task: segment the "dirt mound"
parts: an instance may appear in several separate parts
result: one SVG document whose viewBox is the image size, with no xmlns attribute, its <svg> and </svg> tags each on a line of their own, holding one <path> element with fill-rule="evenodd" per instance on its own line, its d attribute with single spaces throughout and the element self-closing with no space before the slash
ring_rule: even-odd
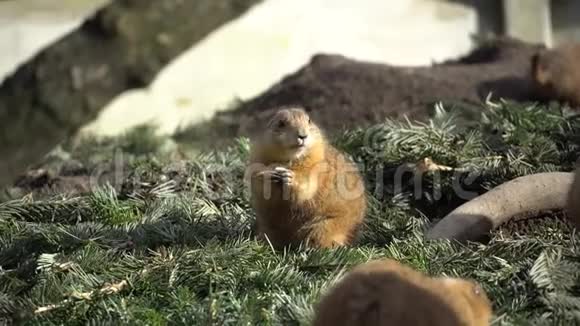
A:
<svg viewBox="0 0 580 326">
<path fill-rule="evenodd" d="M 520 101 L 536 100 L 529 76 L 531 56 L 544 46 L 528 44 L 517 40 L 503 38 L 486 42 L 463 58 L 423 67 L 404 67 L 353 60 L 340 55 L 316 54 L 307 65 L 285 78 L 262 94 L 244 103 L 233 111 L 218 113 L 217 120 L 226 121 L 232 125 L 234 135 L 249 135 L 261 113 L 270 113 L 285 105 L 303 105 L 325 129 L 334 130 L 380 122 L 387 117 L 400 118 L 404 116 L 420 120 L 426 118 L 434 104 L 438 102 L 460 104 L 467 107 L 479 105 L 491 92 L 494 98 L 502 98 Z"/>
</svg>

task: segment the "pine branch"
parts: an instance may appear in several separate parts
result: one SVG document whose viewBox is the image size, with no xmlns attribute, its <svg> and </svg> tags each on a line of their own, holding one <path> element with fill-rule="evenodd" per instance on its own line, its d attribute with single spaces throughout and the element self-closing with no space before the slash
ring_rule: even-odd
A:
<svg viewBox="0 0 580 326">
<path fill-rule="evenodd" d="M 114 294 L 118 293 L 127 287 L 130 284 L 125 280 L 120 281 L 120 282 L 103 286 L 103 287 L 98 290 L 88 292 L 72 293 L 70 299 L 66 299 L 59 303 L 45 306 L 39 307 L 34 310 L 34 314 L 37 315 L 45 314 L 54 310 L 63 308 L 74 303 L 82 300 L 89 301 L 93 300 L 97 297 Z"/>
<path fill-rule="evenodd" d="M 354 247 L 329 250 L 297 248 L 283 252 L 273 251 L 268 244 L 256 241 L 252 235 L 254 216 L 242 180 L 249 148 L 247 139 L 237 139 L 230 148 L 204 152 L 185 162 L 174 162 L 156 146 L 166 146 L 134 136 L 84 144 L 81 151 L 90 156 L 87 160 L 103 161 L 114 147 L 125 142 L 124 150 L 140 152 L 131 158 L 128 178 L 120 192 L 110 187 L 102 187 L 85 196 L 76 199 L 35 201 L 30 198 L 0 204 L 0 312 L 7 317 L 39 309 L 39 313 L 23 318 L 30 323 L 135 324 L 309 324 L 313 306 L 327 287 L 351 266 L 372 259 L 392 257 L 430 274 L 468 277 L 480 281 L 493 299 L 498 325 L 529 324 L 574 324 L 580 281 L 577 258 L 580 246 L 571 228 L 539 218 L 540 222 L 509 232 L 504 228 L 492 233 L 489 243 L 458 245 L 444 241 L 424 241 L 424 229 L 445 212 L 462 202 L 454 195 L 454 181 L 479 194 L 514 177 L 534 172 L 571 169 L 577 157 L 580 121 L 550 108 L 499 102 L 481 109 L 485 119 L 470 120 L 462 116 L 460 109 L 453 111 L 440 106 L 434 120 L 423 124 L 389 121 L 366 130 L 350 130 L 332 141 L 363 165 L 369 196 L 369 214 Z M 397 192 L 393 184 L 394 172 L 401 164 L 410 168 Z M 125 280 L 132 291 L 105 290 Z M 421 189 L 416 189 L 415 180 L 421 181 Z M 73 151 L 71 155 L 78 158 L 82 155 Z M 62 293 L 72 293 L 63 300 Z"/>
</svg>

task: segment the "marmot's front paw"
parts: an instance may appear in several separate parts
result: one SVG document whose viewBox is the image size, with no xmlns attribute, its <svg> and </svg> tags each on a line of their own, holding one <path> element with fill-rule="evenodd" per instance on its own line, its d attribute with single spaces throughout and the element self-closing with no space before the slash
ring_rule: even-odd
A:
<svg viewBox="0 0 580 326">
<path fill-rule="evenodd" d="M 294 180 L 294 173 L 290 170 L 286 168 L 280 167 L 276 167 L 273 174 L 272 175 L 273 180 L 280 182 L 283 184 L 288 185 L 292 185 Z"/>
</svg>

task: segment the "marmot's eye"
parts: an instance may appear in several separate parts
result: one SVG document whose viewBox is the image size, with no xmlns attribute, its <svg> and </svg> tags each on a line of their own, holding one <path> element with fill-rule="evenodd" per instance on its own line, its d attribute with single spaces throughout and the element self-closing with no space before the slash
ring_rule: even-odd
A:
<svg viewBox="0 0 580 326">
<path fill-rule="evenodd" d="M 311 118 L 308 118 L 308 124 L 311 124 Z"/>
<path fill-rule="evenodd" d="M 278 121 L 278 122 L 276 126 L 278 128 L 284 128 L 286 125 L 286 121 L 282 120 Z"/>
</svg>

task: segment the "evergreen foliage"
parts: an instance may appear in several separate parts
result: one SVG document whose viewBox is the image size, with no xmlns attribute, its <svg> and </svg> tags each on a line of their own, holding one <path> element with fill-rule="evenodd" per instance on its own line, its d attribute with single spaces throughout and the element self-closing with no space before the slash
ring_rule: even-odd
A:
<svg viewBox="0 0 580 326">
<path fill-rule="evenodd" d="M 144 127 L 118 139 L 86 140 L 71 151 L 72 159 L 91 162 L 111 160 L 111 152 L 121 149 L 129 162 L 131 177 L 139 179 L 121 193 L 114 187 L 103 184 L 85 196 L 34 200 L 29 196 L 0 203 L 0 319 L 31 325 L 94 325 L 111 324 L 182 325 L 307 325 L 320 295 L 347 270 L 356 264 L 383 257 L 392 257 L 428 274 L 467 277 L 481 282 L 494 304 L 496 325 L 569 325 L 580 322 L 580 284 L 579 243 L 572 228 L 560 219 L 545 217 L 527 229 L 514 225 L 494 231 L 488 243 L 460 245 L 444 241 L 427 241 L 421 236 L 428 225 L 467 199 L 456 196 L 453 183 L 459 181 L 464 188 L 479 193 L 518 176 L 544 171 L 571 171 L 578 155 L 580 120 L 556 108 L 499 102 L 486 105 L 476 120 L 463 117 L 460 109 L 447 112 L 439 105 L 435 116 L 427 123 L 387 121 L 375 127 L 348 131 L 331 139 L 361 164 L 368 187 L 370 204 L 367 222 L 355 247 L 327 250 L 296 248 L 280 252 L 253 239 L 253 215 L 242 180 L 249 146 L 247 139 L 238 139 L 236 144 L 224 149 L 208 151 L 187 160 L 179 173 L 166 173 L 171 159 L 162 148 L 165 140 Z M 421 190 L 415 189 L 415 176 L 404 175 L 401 189 L 393 187 L 396 167 L 428 158 L 457 170 L 420 175 Z"/>
</svg>

